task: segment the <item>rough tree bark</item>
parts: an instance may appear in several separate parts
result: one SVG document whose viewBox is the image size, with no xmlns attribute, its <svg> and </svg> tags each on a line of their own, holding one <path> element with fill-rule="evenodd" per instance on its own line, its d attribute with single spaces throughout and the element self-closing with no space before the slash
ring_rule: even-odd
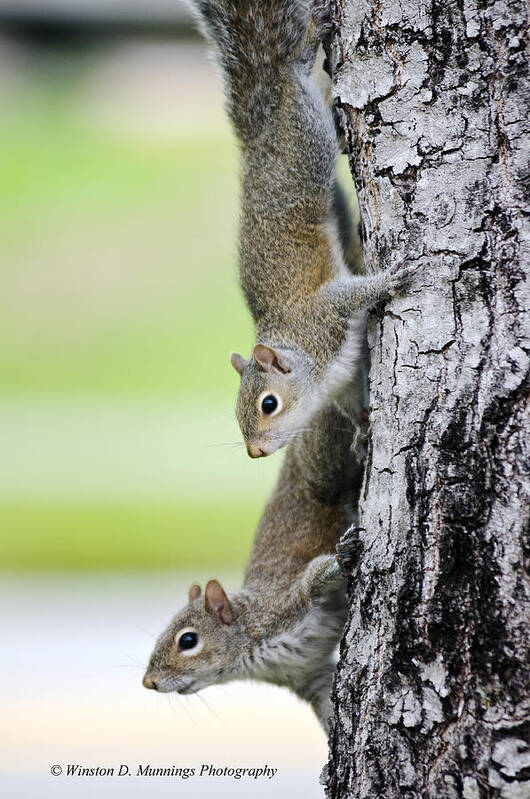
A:
<svg viewBox="0 0 530 799">
<path fill-rule="evenodd" d="M 529 553 L 530 465 L 528 455 L 529 407 L 530 298 L 526 276 L 530 243 L 523 227 L 524 131 L 530 116 L 525 101 L 525 8 L 520 0 L 459 0 L 437 4 L 420 0 L 331 0 L 333 23 L 330 59 L 337 110 L 346 140 L 360 203 L 365 262 L 373 271 L 403 259 L 414 259 L 421 269 L 410 293 L 370 315 L 372 437 L 362 499 L 359 559 L 351 586 L 351 612 L 342 647 L 334 698 L 336 707 L 327 777 L 327 794 L 334 799 L 350 797 L 449 797 L 530 798 Z"/>
</svg>

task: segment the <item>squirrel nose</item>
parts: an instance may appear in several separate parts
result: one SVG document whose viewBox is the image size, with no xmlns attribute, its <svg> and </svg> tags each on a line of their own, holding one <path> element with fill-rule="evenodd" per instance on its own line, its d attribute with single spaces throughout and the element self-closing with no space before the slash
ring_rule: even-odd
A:
<svg viewBox="0 0 530 799">
<path fill-rule="evenodd" d="M 252 458 L 255 458 L 264 457 L 268 454 L 262 449 L 254 446 L 248 445 L 247 448 L 248 455 Z"/>
<path fill-rule="evenodd" d="M 158 690 L 158 687 L 156 682 L 153 678 L 146 675 L 143 679 L 143 684 L 145 688 L 149 689 Z"/>
</svg>

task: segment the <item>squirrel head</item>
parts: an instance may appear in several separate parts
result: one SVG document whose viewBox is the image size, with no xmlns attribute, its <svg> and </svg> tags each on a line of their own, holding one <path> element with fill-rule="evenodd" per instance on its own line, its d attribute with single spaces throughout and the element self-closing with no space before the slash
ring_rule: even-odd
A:
<svg viewBox="0 0 530 799">
<path fill-rule="evenodd" d="M 248 360 L 238 353 L 231 353 L 231 364 L 241 377 L 241 381 L 236 410 L 237 419 L 250 457 L 255 458 L 269 455 L 286 444 L 307 424 L 312 412 L 311 396 L 314 383 L 309 366 L 304 359 L 291 350 L 278 349 L 259 343 L 254 348 L 251 356 Z"/>
<path fill-rule="evenodd" d="M 244 635 L 235 611 L 223 588 L 217 580 L 209 580 L 202 598 L 200 585 L 192 585 L 189 591 L 189 603 L 173 619 L 166 630 L 158 639 L 150 659 L 143 681 L 145 687 L 161 692 L 194 693 L 210 685 L 237 678 L 239 658 L 244 649 Z"/>
</svg>

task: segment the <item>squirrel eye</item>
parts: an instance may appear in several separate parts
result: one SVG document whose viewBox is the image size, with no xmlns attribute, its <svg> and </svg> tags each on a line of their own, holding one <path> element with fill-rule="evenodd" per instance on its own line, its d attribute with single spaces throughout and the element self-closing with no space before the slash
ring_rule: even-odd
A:
<svg viewBox="0 0 530 799">
<path fill-rule="evenodd" d="M 192 649 L 197 645 L 199 638 L 196 632 L 184 632 L 180 637 L 178 641 L 178 645 L 179 649 L 184 650 L 188 650 Z"/>
<path fill-rule="evenodd" d="M 268 415 L 272 413 L 276 410 L 278 406 L 278 400 L 274 395 L 270 394 L 265 396 L 261 403 L 261 408 L 264 414 Z"/>
</svg>

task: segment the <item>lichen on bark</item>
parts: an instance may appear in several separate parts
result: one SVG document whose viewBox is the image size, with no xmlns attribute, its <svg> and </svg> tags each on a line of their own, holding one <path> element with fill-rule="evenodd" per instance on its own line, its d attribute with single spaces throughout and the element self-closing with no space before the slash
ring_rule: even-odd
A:
<svg viewBox="0 0 530 799">
<path fill-rule="evenodd" d="M 335 101 L 359 198 L 364 256 L 368 269 L 377 270 L 405 260 L 419 266 L 409 293 L 372 312 L 369 319 L 371 439 L 361 503 L 360 560 L 351 585 L 351 611 L 341 651 L 334 698 L 336 710 L 326 779 L 328 797 L 447 797 L 520 799 L 530 796 L 530 581 L 528 576 L 530 491 L 529 430 L 530 346 L 529 233 L 525 223 L 529 110 L 526 68 L 527 20 L 523 2 L 462 0 L 438 4 L 407 0 L 332 0 L 331 68 Z"/>
</svg>

